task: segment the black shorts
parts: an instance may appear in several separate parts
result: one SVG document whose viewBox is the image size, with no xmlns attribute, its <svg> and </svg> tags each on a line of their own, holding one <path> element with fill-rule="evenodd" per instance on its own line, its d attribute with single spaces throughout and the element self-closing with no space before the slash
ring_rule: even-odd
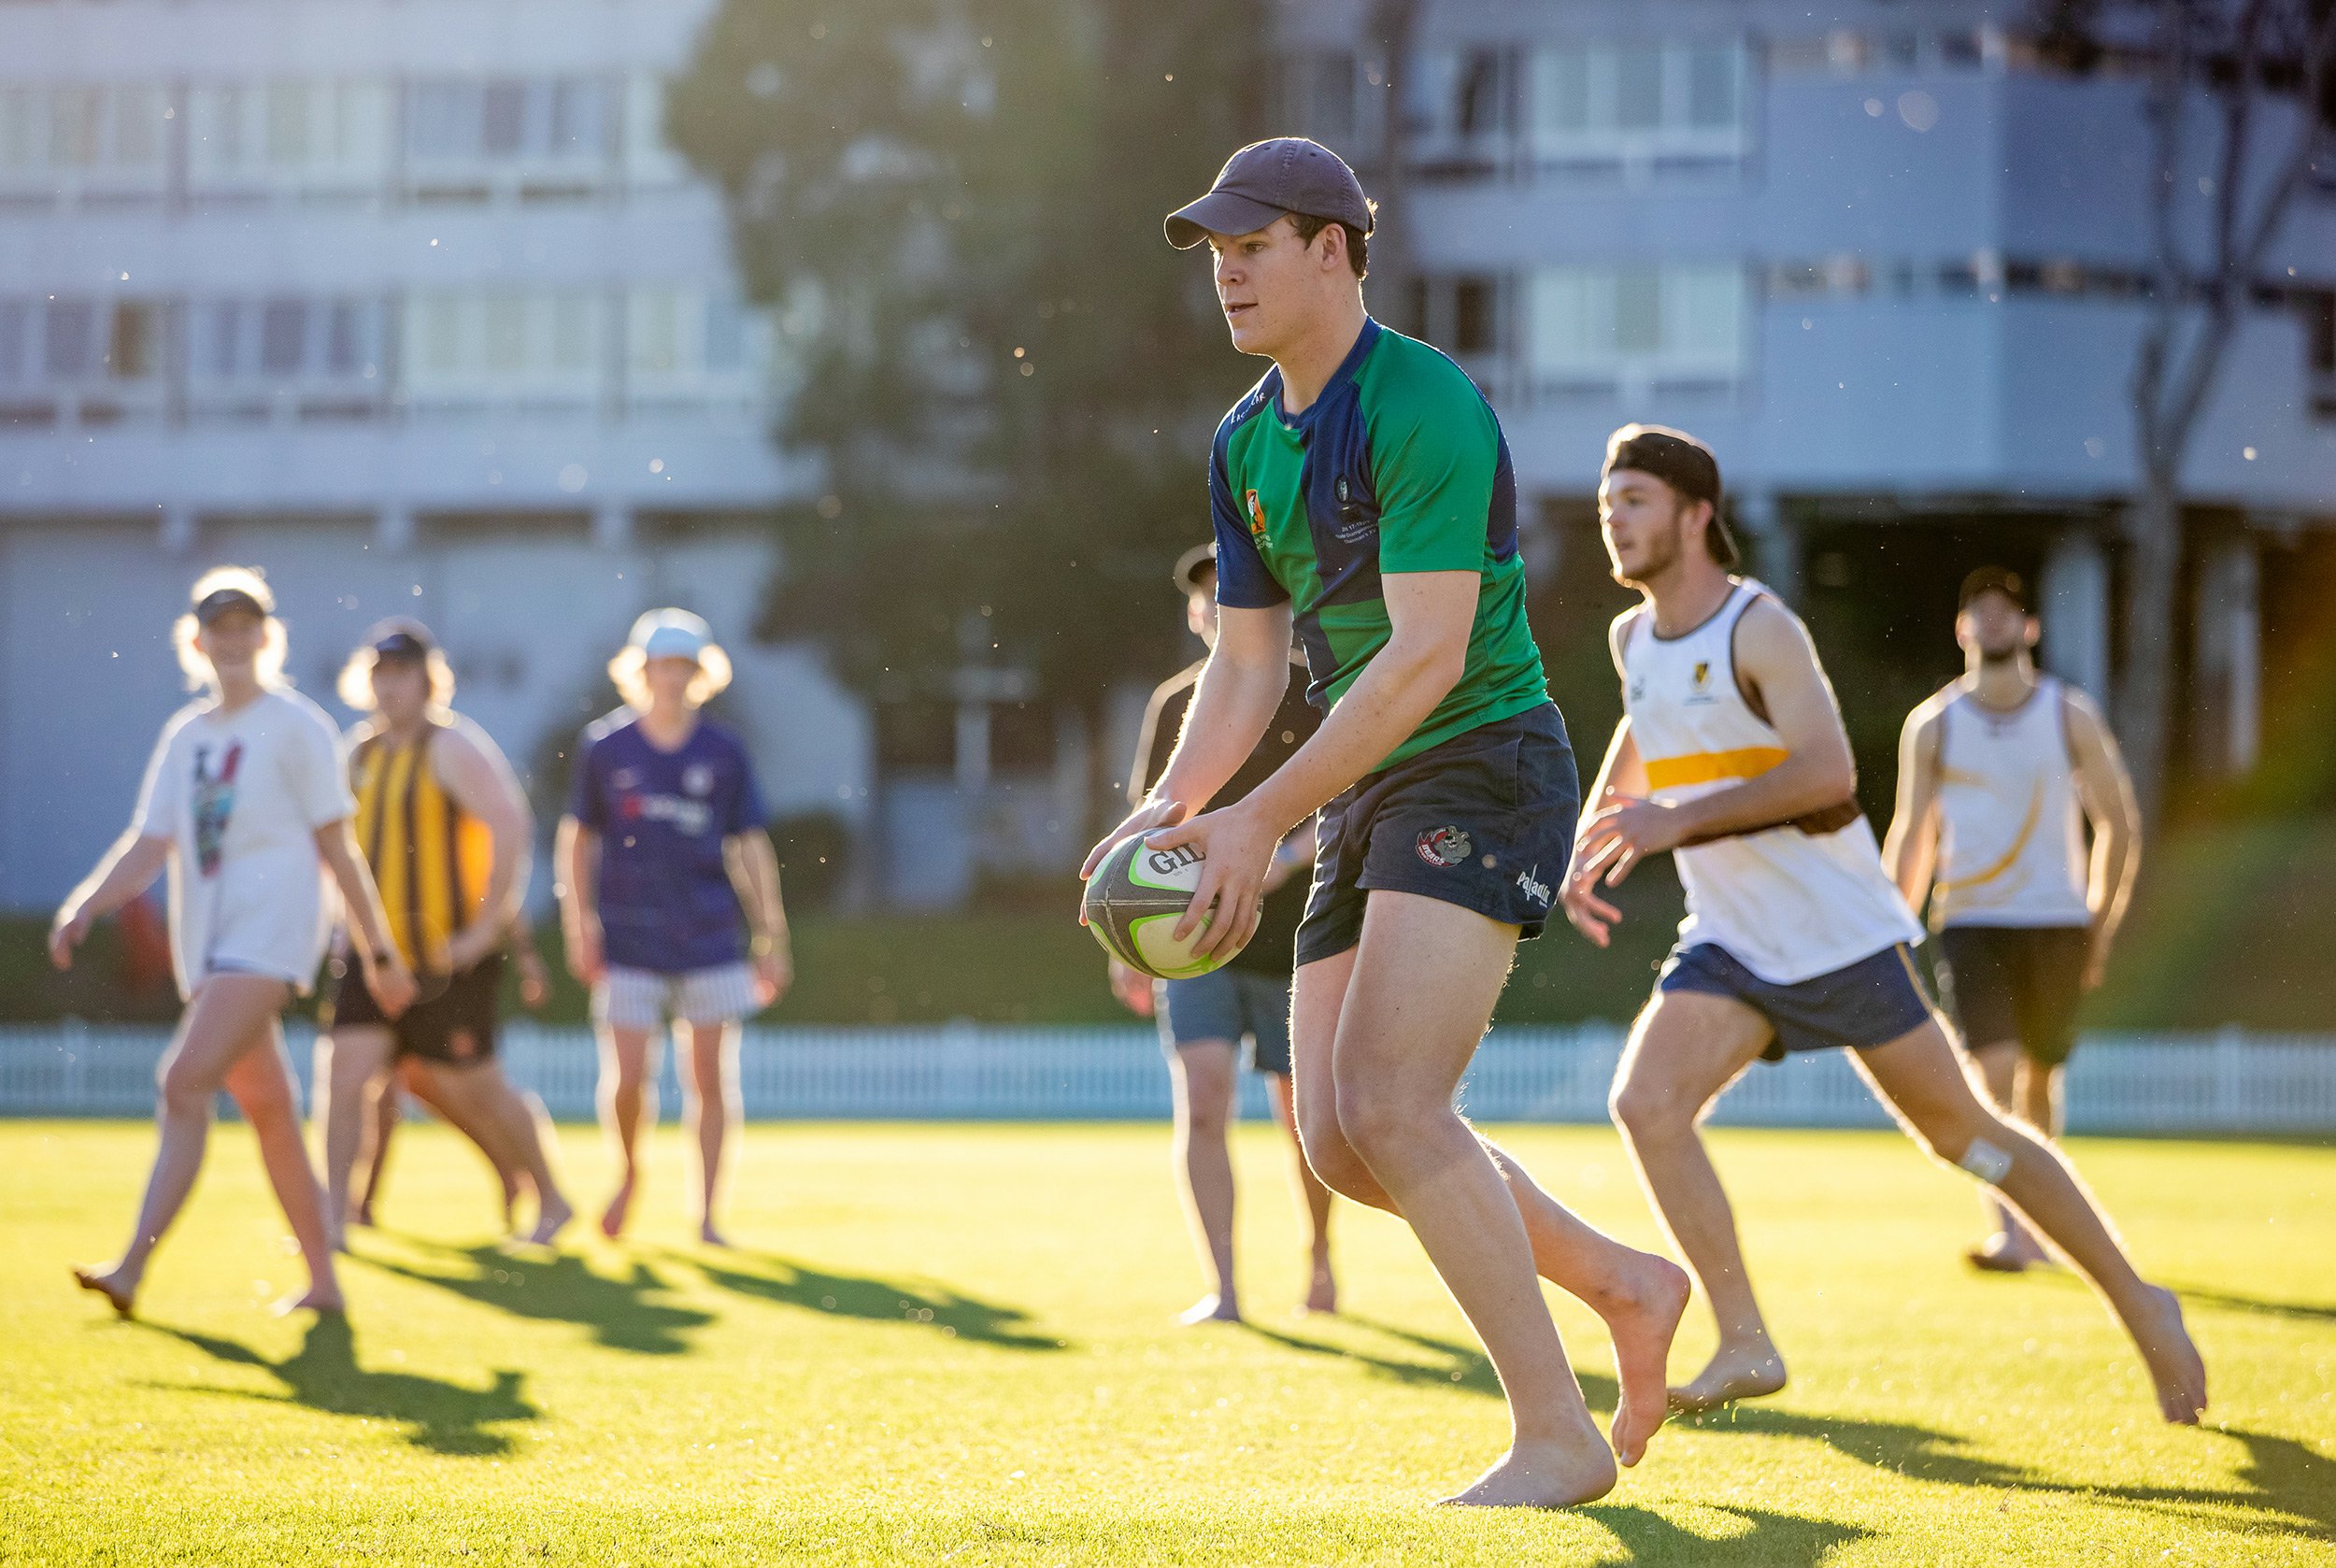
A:
<svg viewBox="0 0 2336 1568">
<path fill-rule="evenodd" d="M 2088 930 L 2083 926 L 2019 927 L 1948 926 L 1940 934 L 1939 984 L 1943 999 L 1969 1049 L 2016 1042 L 2030 1059 L 2049 1066 L 2065 1062 L 2073 1048 L 2088 946 Z"/>
<path fill-rule="evenodd" d="M 1674 949 L 1658 976 L 1659 991 L 1685 991 L 1731 997 L 1757 1010 L 1772 1027 L 1773 1038 L 1761 1054 L 1766 1061 L 1782 1061 L 1788 1053 L 1845 1048 L 1865 1049 L 1890 1044 L 1931 1019 L 1930 1005 L 1906 947 L 1898 944 L 1835 970 L 1790 984 L 1765 981 L 1716 944 L 1701 943 Z"/>
<path fill-rule="evenodd" d="M 1311 894 L 1297 934 L 1295 962 L 1300 966 L 1353 948 L 1360 940 L 1368 891 L 1385 890 L 1434 897 L 1518 927 L 1525 939 L 1540 935 L 1569 863 L 1580 797 L 1574 758 L 1559 709 L 1545 703 L 1518 715 L 1471 730 L 1362 779 L 1322 808 Z"/>
<path fill-rule="evenodd" d="M 389 1028 L 394 1037 L 396 1057 L 415 1057 L 451 1066 L 474 1065 L 492 1059 L 495 1049 L 505 955 L 498 950 L 467 971 L 453 976 L 441 994 L 417 1003 L 394 1021 L 384 1018 L 354 959 L 336 956 L 332 963 L 333 984 L 320 1015 L 320 1027 L 367 1026 Z"/>
</svg>

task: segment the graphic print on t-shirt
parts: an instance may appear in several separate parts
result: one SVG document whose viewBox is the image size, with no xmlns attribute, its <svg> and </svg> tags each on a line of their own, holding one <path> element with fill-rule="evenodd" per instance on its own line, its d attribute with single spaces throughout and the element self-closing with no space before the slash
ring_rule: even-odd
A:
<svg viewBox="0 0 2336 1568">
<path fill-rule="evenodd" d="M 235 783 L 242 756 L 241 741 L 231 741 L 215 777 L 209 770 L 210 748 L 206 745 L 195 748 L 192 800 L 194 834 L 200 875 L 207 878 L 217 874 L 221 861 L 223 841 L 234 810 L 235 796 Z"/>
</svg>

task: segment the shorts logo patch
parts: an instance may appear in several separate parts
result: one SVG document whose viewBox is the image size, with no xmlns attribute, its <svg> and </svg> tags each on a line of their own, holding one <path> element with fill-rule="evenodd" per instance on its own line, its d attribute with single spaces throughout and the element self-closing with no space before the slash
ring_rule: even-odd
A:
<svg viewBox="0 0 2336 1568">
<path fill-rule="evenodd" d="M 1545 908 L 1550 906 L 1552 900 L 1552 891 L 1548 885 L 1538 879 L 1536 865 L 1530 870 L 1519 874 L 1516 883 L 1530 900 Z"/>
<path fill-rule="evenodd" d="M 1474 845 L 1469 834 L 1456 825 L 1424 831 L 1416 840 L 1416 849 L 1422 861 L 1432 865 L 1447 868 L 1457 865 L 1470 855 Z"/>
<path fill-rule="evenodd" d="M 1250 518 L 1250 530 L 1255 540 L 1261 544 L 1265 540 L 1268 525 L 1258 491 L 1253 488 L 1246 491 L 1246 500 Z"/>
</svg>

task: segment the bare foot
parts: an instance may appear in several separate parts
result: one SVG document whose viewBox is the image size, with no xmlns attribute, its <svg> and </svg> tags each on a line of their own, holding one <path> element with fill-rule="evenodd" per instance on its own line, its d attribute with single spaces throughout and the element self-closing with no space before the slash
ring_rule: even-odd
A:
<svg viewBox="0 0 2336 1568">
<path fill-rule="evenodd" d="M 705 1246 L 727 1248 L 730 1245 L 710 1218 L 702 1222 L 700 1235 L 701 1242 Z"/>
<path fill-rule="evenodd" d="M 2177 1297 L 2170 1290 L 2156 1286 L 2146 1287 L 2154 1309 L 2141 1320 L 2127 1324 L 2152 1376 L 2162 1416 L 2171 1423 L 2195 1425 L 2207 1404 L 2207 1378 L 2202 1360 L 2186 1330 Z"/>
<path fill-rule="evenodd" d="M 304 1310 L 338 1314 L 345 1310 L 344 1301 L 337 1288 L 312 1284 L 306 1290 L 282 1299 L 273 1307 L 276 1316 L 285 1316 Z"/>
<path fill-rule="evenodd" d="M 1515 1446 L 1477 1480 L 1459 1493 L 1442 1500 L 1442 1505 L 1470 1507 L 1562 1507 L 1594 1501 L 1611 1490 L 1618 1477 L 1614 1457 L 1603 1442 L 1594 1441 L 1569 1447 L 1553 1443 Z"/>
<path fill-rule="evenodd" d="M 135 1276 L 124 1277 L 125 1271 L 118 1265 L 113 1269 L 105 1271 L 78 1268 L 72 1269 L 72 1276 L 80 1288 L 105 1296 L 120 1319 L 133 1318 L 134 1298 L 138 1281 Z"/>
<path fill-rule="evenodd" d="M 529 1245 L 548 1247 L 574 1217 L 574 1209 L 560 1193 L 554 1192 L 540 1199 L 536 1224 L 527 1238 Z"/>
<path fill-rule="evenodd" d="M 620 1235 L 627 1222 L 630 1205 L 634 1192 L 634 1178 L 628 1173 L 608 1202 L 600 1221 L 600 1227 L 605 1236 L 613 1240 Z"/>
<path fill-rule="evenodd" d="M 1723 1347 L 1696 1378 L 1669 1391 L 1669 1407 L 1674 1413 L 1692 1415 L 1739 1400 L 1774 1394 L 1787 1385 L 1787 1374 L 1783 1361 L 1773 1347 L 1763 1346 L 1736 1348 Z"/>
<path fill-rule="evenodd" d="M 1301 1309 L 1309 1315 L 1335 1315 L 1338 1309 L 1338 1293 L 1334 1276 L 1327 1263 L 1314 1265 L 1307 1294 Z"/>
<path fill-rule="evenodd" d="M 1635 1465 L 1675 1400 L 1666 1390 L 1667 1356 L 1692 1288 L 1686 1272 L 1666 1259 L 1652 1254 L 1632 1252 L 1629 1262 L 1617 1274 L 1616 1293 L 1593 1304 L 1607 1325 L 1613 1342 L 1618 1380 L 1617 1406 L 1610 1426 L 1613 1450 L 1622 1465 Z"/>
<path fill-rule="evenodd" d="M 1178 1316 L 1178 1321 L 1185 1326 L 1196 1326 L 1214 1322 L 1237 1323 L 1242 1320 L 1235 1297 L 1212 1294 L 1204 1297 Z"/>
</svg>

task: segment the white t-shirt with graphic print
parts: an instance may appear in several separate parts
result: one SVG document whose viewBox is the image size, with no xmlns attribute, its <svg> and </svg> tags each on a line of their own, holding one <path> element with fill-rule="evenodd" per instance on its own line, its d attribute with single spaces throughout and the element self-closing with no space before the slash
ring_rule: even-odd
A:
<svg viewBox="0 0 2336 1568">
<path fill-rule="evenodd" d="M 297 691 L 278 687 L 232 713 L 221 712 L 210 697 L 191 703 L 165 724 L 147 771 L 132 826 L 138 834 L 172 840 L 169 908 L 175 970 L 182 998 L 190 997 L 212 972 L 257 973 L 285 979 L 305 994 L 313 983 L 338 904 L 314 839 L 317 829 L 354 814 L 337 728 L 319 706 Z"/>
</svg>

